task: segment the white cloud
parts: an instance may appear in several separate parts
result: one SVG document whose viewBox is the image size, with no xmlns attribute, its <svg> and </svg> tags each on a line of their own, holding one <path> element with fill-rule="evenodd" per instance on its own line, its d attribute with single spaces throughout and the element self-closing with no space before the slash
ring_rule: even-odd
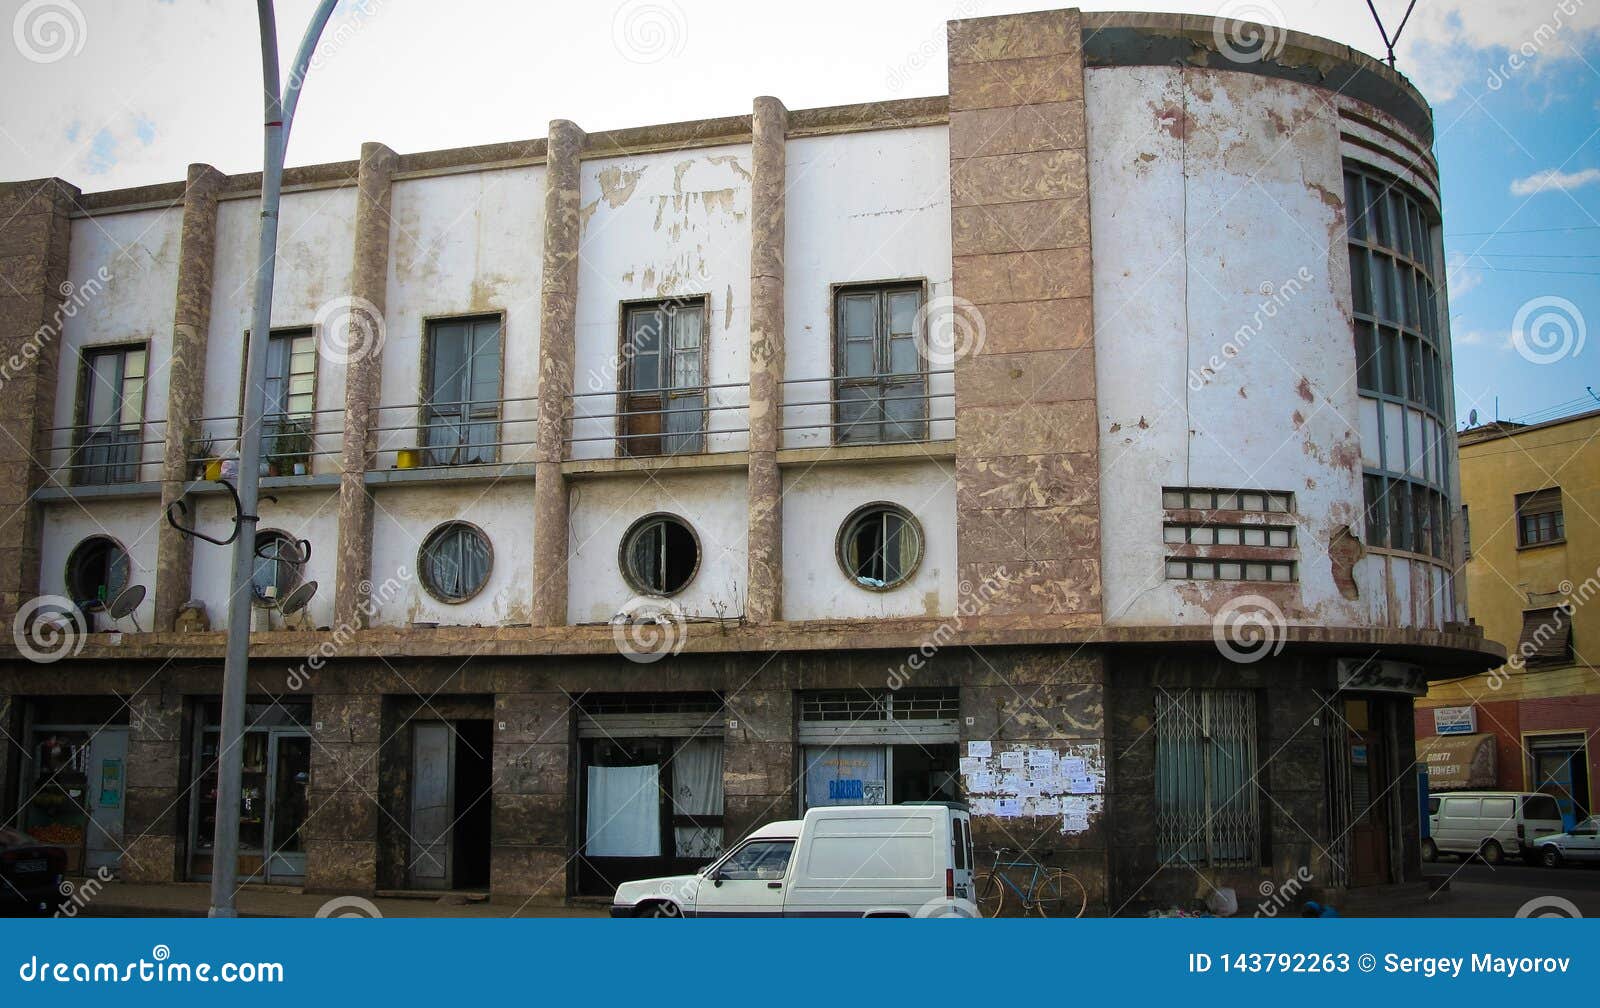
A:
<svg viewBox="0 0 1600 1008">
<path fill-rule="evenodd" d="M 1569 190 L 1592 184 L 1600 183 L 1600 168 L 1589 168 L 1569 173 L 1554 169 L 1547 169 L 1513 181 L 1509 189 L 1513 196 L 1527 196 L 1546 191 L 1560 191 Z"/>
</svg>

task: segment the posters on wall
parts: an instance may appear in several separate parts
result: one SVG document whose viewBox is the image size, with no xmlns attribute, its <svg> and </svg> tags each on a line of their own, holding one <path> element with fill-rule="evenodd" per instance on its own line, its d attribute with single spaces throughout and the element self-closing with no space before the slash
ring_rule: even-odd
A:
<svg viewBox="0 0 1600 1008">
<path fill-rule="evenodd" d="M 1084 833 L 1103 808 L 1105 769 L 1103 753 L 1099 742 L 1071 743 L 1055 748 L 1036 745 L 1002 745 L 998 750 L 990 741 L 972 741 L 959 761 L 959 769 L 973 814 L 1006 818 L 1039 817 L 1059 818 L 1063 834 Z"/>
</svg>

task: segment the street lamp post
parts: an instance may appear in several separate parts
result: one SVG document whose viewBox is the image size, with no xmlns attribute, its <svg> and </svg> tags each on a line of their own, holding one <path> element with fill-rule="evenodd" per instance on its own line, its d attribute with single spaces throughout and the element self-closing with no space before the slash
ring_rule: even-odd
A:
<svg viewBox="0 0 1600 1008">
<path fill-rule="evenodd" d="M 287 82 L 280 78 L 273 0 L 257 0 L 261 47 L 265 113 L 261 208 L 258 259 L 238 455 L 237 490 L 239 512 L 233 551 L 226 657 L 223 679 L 216 818 L 213 850 L 210 917 L 237 917 L 235 905 L 241 796 L 242 741 L 247 690 L 249 643 L 261 449 L 260 430 L 264 408 L 263 388 L 270 329 L 280 196 L 285 150 L 297 101 L 313 52 L 338 0 L 320 0 L 298 50 Z"/>
</svg>

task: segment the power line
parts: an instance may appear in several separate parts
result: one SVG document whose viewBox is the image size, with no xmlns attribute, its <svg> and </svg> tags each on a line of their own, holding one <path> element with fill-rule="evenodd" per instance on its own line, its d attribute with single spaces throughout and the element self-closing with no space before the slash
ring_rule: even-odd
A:
<svg viewBox="0 0 1600 1008">
<path fill-rule="evenodd" d="M 1600 230 L 1600 225 L 1578 225 L 1557 227 L 1522 229 L 1501 229 L 1490 231 L 1468 232 L 1453 232 L 1445 234 L 1445 238 L 1494 236 L 1503 235 L 1544 233 L 1578 231 Z"/>
</svg>

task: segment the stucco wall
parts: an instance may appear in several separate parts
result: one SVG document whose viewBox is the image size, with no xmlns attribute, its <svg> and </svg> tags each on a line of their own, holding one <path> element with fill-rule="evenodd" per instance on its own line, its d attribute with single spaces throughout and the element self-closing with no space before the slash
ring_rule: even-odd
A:
<svg viewBox="0 0 1600 1008">
<path fill-rule="evenodd" d="M 1161 67 L 1095 68 L 1086 73 L 1095 276 L 1097 373 L 1100 396 L 1106 619 L 1123 624 L 1205 623 L 1225 600 L 1245 592 L 1268 596 L 1291 622 L 1357 626 L 1372 619 L 1372 599 L 1384 592 L 1367 565 L 1356 569 L 1359 598 L 1345 598 L 1336 584 L 1329 544 L 1344 527 L 1363 538 L 1360 411 L 1349 317 L 1349 275 L 1344 234 L 1340 124 L 1336 110 L 1317 89 L 1247 74 Z M 1161 487 L 1267 488 L 1295 494 L 1299 580 L 1290 586 L 1169 580 L 1164 576 Z"/>
</svg>

